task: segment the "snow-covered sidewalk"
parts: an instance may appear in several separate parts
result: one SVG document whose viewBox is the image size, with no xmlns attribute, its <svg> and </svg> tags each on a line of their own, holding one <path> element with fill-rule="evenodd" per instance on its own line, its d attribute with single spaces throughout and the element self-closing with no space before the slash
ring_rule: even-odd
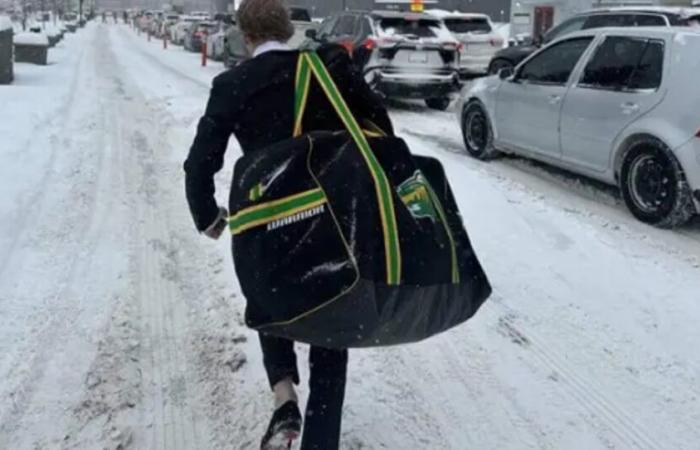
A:
<svg viewBox="0 0 700 450">
<path fill-rule="evenodd" d="M 150 41 L 124 26 L 92 24 L 51 51 L 52 65 L 42 69 L 18 67 L 17 84 L 0 88 L 0 135 L 11 137 L 0 151 L 0 308 L 0 399 L 0 448 L 110 448 L 159 449 L 257 448 L 271 408 L 255 334 L 241 324 L 244 301 L 235 283 L 227 242 L 212 243 L 195 234 L 185 202 L 181 167 L 203 109 L 212 77 L 223 69 L 219 62 L 202 69 L 197 55 Z M 700 441 L 700 354 L 695 348 L 700 339 L 700 228 L 696 225 L 671 233 L 635 223 L 611 193 L 528 163 L 510 159 L 484 164 L 465 157 L 454 116 L 396 103 L 391 113 L 397 129 L 414 151 L 440 158 L 446 167 L 476 249 L 495 285 L 494 298 L 470 324 L 414 346 L 351 352 L 342 449 L 695 449 Z M 233 163 L 240 154 L 232 139 L 225 172 L 218 177 L 220 201 L 224 205 Z"/>
</svg>

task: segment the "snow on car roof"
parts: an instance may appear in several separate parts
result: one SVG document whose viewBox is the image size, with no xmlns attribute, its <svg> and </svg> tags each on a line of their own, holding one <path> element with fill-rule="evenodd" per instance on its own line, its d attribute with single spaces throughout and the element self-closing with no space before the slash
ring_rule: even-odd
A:
<svg viewBox="0 0 700 450">
<path fill-rule="evenodd" d="M 372 11 L 371 15 L 376 18 L 404 18 L 408 20 L 422 20 L 420 19 L 429 20 L 439 20 L 437 17 L 424 13 L 403 12 L 391 11 L 381 11 Z"/>
<path fill-rule="evenodd" d="M 20 33 L 14 36 L 14 43 L 17 44 L 24 45 L 49 46 L 49 41 L 47 35 L 42 33 L 23 32 L 25 33 Z"/>
<path fill-rule="evenodd" d="M 588 11 L 591 12 L 626 12 L 624 11 L 637 12 L 661 13 L 670 14 L 675 14 L 686 17 L 700 13 L 700 8 L 679 7 L 659 6 L 620 6 L 616 7 L 608 7 L 598 8 Z"/>
<path fill-rule="evenodd" d="M 3 31 L 14 28 L 12 22 L 9 17 L 4 15 L 0 15 L 0 31 Z"/>
<path fill-rule="evenodd" d="M 440 19 L 453 18 L 476 18 L 491 19 L 488 15 L 480 13 L 468 13 L 457 11 L 450 12 L 450 11 L 438 9 L 431 9 L 424 12 Z"/>
<path fill-rule="evenodd" d="M 680 33 L 700 35 L 698 32 L 693 30 L 688 27 L 675 26 L 667 27 L 662 27 L 648 26 L 646 27 L 610 27 L 582 30 L 568 34 L 557 40 L 568 39 L 573 37 L 590 36 L 596 36 L 600 34 L 613 34 L 637 36 L 648 37 L 656 37 L 673 36 Z"/>
</svg>

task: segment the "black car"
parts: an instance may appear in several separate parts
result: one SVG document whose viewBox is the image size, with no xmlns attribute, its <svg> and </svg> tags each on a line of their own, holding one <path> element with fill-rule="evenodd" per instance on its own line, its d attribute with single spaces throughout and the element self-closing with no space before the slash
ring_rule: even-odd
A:
<svg viewBox="0 0 700 450">
<path fill-rule="evenodd" d="M 610 27 L 630 27 L 653 26 L 667 27 L 674 26 L 688 26 L 692 20 L 696 20 L 696 16 L 690 17 L 681 9 L 625 8 L 616 9 L 610 9 L 589 11 L 575 16 L 563 22 L 549 31 L 543 36 L 535 38 L 535 43 L 528 45 L 518 45 L 503 49 L 496 53 L 489 66 L 489 74 L 496 74 L 502 69 L 512 69 L 542 46 L 572 32 L 587 29 Z"/>
</svg>

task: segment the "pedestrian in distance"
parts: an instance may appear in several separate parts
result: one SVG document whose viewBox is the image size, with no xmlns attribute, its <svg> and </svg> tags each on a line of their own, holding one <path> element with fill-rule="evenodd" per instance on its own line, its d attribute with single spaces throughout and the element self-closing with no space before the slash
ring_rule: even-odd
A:
<svg viewBox="0 0 700 450">
<path fill-rule="evenodd" d="M 252 57 L 218 76 L 214 80 L 206 110 L 198 125 L 197 133 L 185 164 L 187 198 L 197 229 L 209 238 L 219 239 L 227 227 L 227 210 L 216 204 L 214 176 L 223 166 L 225 153 L 230 136 L 235 135 L 244 154 L 258 152 L 275 143 L 291 138 L 294 130 L 295 78 L 300 52 L 286 45 L 294 32 L 289 13 L 282 0 L 244 0 L 238 10 L 237 21 Z M 301 450 L 333 450 L 339 447 L 342 410 L 345 396 L 348 350 L 311 347 L 309 356 L 310 374 L 309 384 L 310 390 L 304 421 L 301 416 L 295 386 L 299 382 L 294 341 L 260 333 L 259 337 L 265 368 L 274 399 L 274 408 L 267 431 L 262 438 L 261 450 L 286 450 L 303 431 Z M 388 135 L 393 137 L 393 128 L 386 109 L 353 65 L 346 49 L 336 45 L 323 45 L 317 51 L 351 110 L 358 119 L 370 121 Z M 312 85 L 303 122 L 304 131 L 336 131 L 345 129 L 343 124 L 319 85 Z"/>
</svg>

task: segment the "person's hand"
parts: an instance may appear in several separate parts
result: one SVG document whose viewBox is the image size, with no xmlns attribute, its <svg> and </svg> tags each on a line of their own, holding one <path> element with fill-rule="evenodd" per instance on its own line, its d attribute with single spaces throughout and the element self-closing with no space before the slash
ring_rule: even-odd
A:
<svg viewBox="0 0 700 450">
<path fill-rule="evenodd" d="M 228 212 L 225 208 L 219 207 L 219 214 L 214 222 L 205 230 L 203 232 L 204 235 L 214 240 L 218 240 L 226 229 L 228 225 Z"/>
</svg>

